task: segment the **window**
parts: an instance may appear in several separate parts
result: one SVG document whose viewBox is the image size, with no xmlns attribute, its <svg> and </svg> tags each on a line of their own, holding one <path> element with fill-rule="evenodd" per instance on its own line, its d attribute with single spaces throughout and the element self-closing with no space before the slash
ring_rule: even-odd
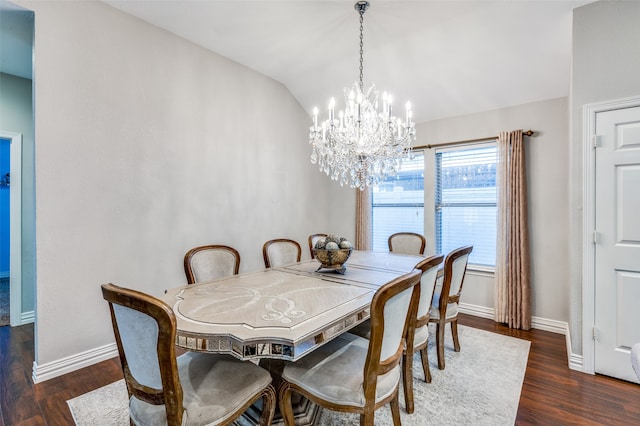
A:
<svg viewBox="0 0 640 426">
<path fill-rule="evenodd" d="M 495 267 L 497 198 L 496 183 L 497 148 L 495 143 L 457 149 L 444 149 L 436 151 L 435 223 L 436 233 L 436 251 L 445 255 L 455 248 L 466 245 L 473 245 L 474 249 L 469 259 L 470 264 Z"/>
<path fill-rule="evenodd" d="M 389 178 L 372 189 L 372 217 L 373 251 L 388 251 L 388 237 L 392 234 L 398 232 L 413 232 L 424 234 L 424 156 L 422 152 L 414 152 L 414 158 L 403 161 L 401 169 L 397 175 Z"/>
</svg>

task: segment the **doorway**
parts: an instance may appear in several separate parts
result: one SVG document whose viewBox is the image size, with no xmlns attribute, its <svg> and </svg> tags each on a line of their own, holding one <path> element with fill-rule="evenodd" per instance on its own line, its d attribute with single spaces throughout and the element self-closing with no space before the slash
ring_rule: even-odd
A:
<svg viewBox="0 0 640 426">
<path fill-rule="evenodd" d="M 9 301 L 9 322 L 13 326 L 22 324 L 22 137 L 21 133 L 8 132 L 0 130 L 0 140 L 3 146 L 8 145 L 9 178 L 4 187 L 0 188 L 0 192 L 8 191 L 8 236 L 2 235 L 2 246 L 6 245 L 4 240 L 8 238 L 9 257 L 8 261 Z M 4 157 L 0 163 L 0 170 L 6 178 L 6 169 L 2 168 L 5 163 Z M 4 149 L 0 152 L 5 153 Z M 0 196 L 5 195 L 1 192 Z"/>
<path fill-rule="evenodd" d="M 586 372 L 597 373 L 637 383 L 638 379 L 632 370 L 629 353 L 634 343 L 640 342 L 640 331 L 637 326 L 640 320 L 640 217 L 637 213 L 640 208 L 640 98 L 593 105 L 585 107 L 585 137 L 588 141 L 585 165 L 585 239 L 583 264 L 584 294 L 584 332 L 583 351 Z"/>
<path fill-rule="evenodd" d="M 5 326 L 10 324 L 10 252 L 10 151 L 10 139 L 0 138 L 0 326 Z"/>
</svg>

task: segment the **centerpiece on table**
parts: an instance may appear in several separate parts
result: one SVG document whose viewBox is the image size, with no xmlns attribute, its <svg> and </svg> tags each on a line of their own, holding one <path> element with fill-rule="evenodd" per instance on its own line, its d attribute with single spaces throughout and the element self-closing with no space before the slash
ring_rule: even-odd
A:
<svg viewBox="0 0 640 426">
<path fill-rule="evenodd" d="M 317 270 L 318 271 L 322 269 L 331 269 L 341 274 L 344 274 L 346 270 L 344 264 L 348 259 L 353 249 L 351 243 L 345 238 L 330 234 L 326 237 L 317 241 L 313 250 L 315 258 L 321 263 Z"/>
</svg>

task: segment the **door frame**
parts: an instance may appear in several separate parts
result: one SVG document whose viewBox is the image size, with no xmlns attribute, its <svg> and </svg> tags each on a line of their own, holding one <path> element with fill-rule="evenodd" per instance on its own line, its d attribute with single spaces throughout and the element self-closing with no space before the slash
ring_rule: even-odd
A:
<svg viewBox="0 0 640 426">
<path fill-rule="evenodd" d="M 585 373 L 595 374 L 595 344 L 593 334 L 595 323 L 595 247 L 594 241 L 596 200 L 595 195 L 595 148 L 594 141 L 597 113 L 633 107 L 640 107 L 640 97 L 632 97 L 583 105 L 583 129 L 582 133 L 583 147 L 583 193 L 582 236 L 582 349 L 583 361 L 582 366 Z"/>
<path fill-rule="evenodd" d="M 10 174 L 11 178 L 10 187 L 10 326 L 17 326 L 22 324 L 22 228 L 21 222 L 22 214 L 22 134 L 0 130 L 0 138 L 6 139 L 10 139 Z"/>
</svg>

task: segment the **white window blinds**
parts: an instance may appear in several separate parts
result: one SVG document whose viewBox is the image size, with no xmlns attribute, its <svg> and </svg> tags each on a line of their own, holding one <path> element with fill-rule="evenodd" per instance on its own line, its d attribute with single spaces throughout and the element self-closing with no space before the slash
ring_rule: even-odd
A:
<svg viewBox="0 0 640 426">
<path fill-rule="evenodd" d="M 448 150 L 437 150 L 436 155 L 436 187 L 435 191 L 436 225 L 436 251 L 445 255 L 459 246 L 471 245 L 475 246 L 468 262 L 472 264 L 493 267 L 495 263 L 496 233 L 496 196 L 496 172 L 497 152 L 496 143 L 492 143 Z"/>
<path fill-rule="evenodd" d="M 424 234 L 424 154 L 417 150 L 413 159 L 404 160 L 400 171 L 396 176 L 387 178 L 384 182 L 372 188 L 372 223 L 373 251 L 388 251 L 388 237 L 392 234 L 398 232 L 413 232 Z"/>
</svg>

